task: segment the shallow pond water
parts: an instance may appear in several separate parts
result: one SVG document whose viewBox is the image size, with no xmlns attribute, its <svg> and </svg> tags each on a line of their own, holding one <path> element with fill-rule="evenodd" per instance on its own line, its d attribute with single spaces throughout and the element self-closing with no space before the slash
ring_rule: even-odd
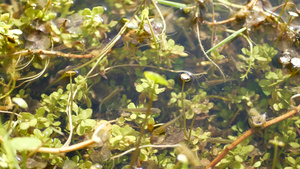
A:
<svg viewBox="0 0 300 169">
<path fill-rule="evenodd" d="M 1 115 L 2 119 L 1 140 L 8 148 L 2 147 L 1 158 L 4 162 L 0 166 L 6 168 L 14 166 L 32 168 L 38 166 L 59 167 L 70 166 L 81 168 L 123 168 L 137 166 L 143 168 L 168 168 L 211 167 L 215 165 L 213 161 L 224 148 L 248 130 L 257 132 L 237 145 L 217 164 L 217 168 L 286 168 L 300 165 L 298 154 L 300 150 L 299 135 L 300 121 L 297 115 L 264 129 L 265 123 L 295 108 L 299 103 L 296 96 L 291 104 L 291 97 L 299 92 L 299 14 L 297 1 L 281 1 L 253 0 L 248 2 L 238 1 L 227 2 L 222 0 L 210 1 L 152 1 L 74 1 L 70 0 L 38 1 L 2 2 L 0 22 L 1 68 Z M 10 142 L 16 143 L 25 142 L 23 147 L 10 145 Z M 26 148 L 28 143 L 34 141 L 33 147 Z M 19 161 L 15 160 L 14 156 L 21 157 Z M 27 156 L 21 153 L 32 152 Z"/>
</svg>

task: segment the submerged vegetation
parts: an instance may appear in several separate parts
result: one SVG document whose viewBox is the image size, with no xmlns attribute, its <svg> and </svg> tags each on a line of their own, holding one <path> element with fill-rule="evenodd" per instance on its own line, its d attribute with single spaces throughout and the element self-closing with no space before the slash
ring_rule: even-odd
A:
<svg viewBox="0 0 300 169">
<path fill-rule="evenodd" d="M 8 3 L 1 1 L 0 9 L 0 142 L 0 168 L 194 168 L 237 168 L 300 168 L 300 131 L 299 106 L 300 80 L 299 76 L 300 62 L 299 54 L 300 30 L 299 5 L 291 1 L 250 0 L 249 2 L 220 0 L 212 1 L 180 1 L 176 2 L 164 0 L 141 1 L 121 0 L 106 1 L 40 0 L 12 0 Z"/>
</svg>

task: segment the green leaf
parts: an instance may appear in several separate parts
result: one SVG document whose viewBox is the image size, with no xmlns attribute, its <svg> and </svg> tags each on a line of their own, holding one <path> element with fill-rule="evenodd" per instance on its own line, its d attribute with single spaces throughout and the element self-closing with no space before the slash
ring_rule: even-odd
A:
<svg viewBox="0 0 300 169">
<path fill-rule="evenodd" d="M 91 15 L 92 13 L 90 9 L 86 8 L 82 11 L 82 15 Z"/>
<path fill-rule="evenodd" d="M 78 116 L 72 115 L 71 118 L 72 116 L 72 120 L 74 124 L 78 123 L 79 119 L 80 120 Z"/>
<path fill-rule="evenodd" d="M 78 105 L 74 102 L 73 101 L 72 107 L 73 111 L 77 114 L 78 114 L 79 109 Z"/>
<path fill-rule="evenodd" d="M 12 100 L 13 102 L 22 108 L 26 109 L 27 107 L 28 109 L 28 106 L 26 102 L 23 98 L 14 97 Z"/>
<path fill-rule="evenodd" d="M 91 117 L 92 113 L 92 109 L 88 109 L 90 108 L 87 109 L 82 111 L 82 113 L 80 117 L 82 118 L 80 119 L 87 119 Z"/>
<path fill-rule="evenodd" d="M 87 119 L 83 121 L 87 124 L 85 125 L 92 127 L 96 125 L 96 121 L 93 119 Z"/>
<path fill-rule="evenodd" d="M 285 158 L 287 162 L 291 165 L 295 165 L 296 164 L 296 160 L 294 158 L 290 157 L 287 157 Z"/>
<path fill-rule="evenodd" d="M 277 74 L 274 72 L 267 72 L 265 76 L 267 79 L 278 79 L 279 78 Z"/>
<path fill-rule="evenodd" d="M 236 161 L 235 161 L 231 163 L 232 168 L 237 169 L 244 169 L 244 166 L 240 163 Z"/>
<path fill-rule="evenodd" d="M 98 14 L 99 15 L 103 14 L 104 10 L 102 6 L 96 6 L 98 7 L 94 7 L 92 10 L 93 15 L 94 14 Z"/>
<path fill-rule="evenodd" d="M 150 85 L 147 83 L 142 83 L 142 87 L 145 89 L 149 87 Z"/>
<path fill-rule="evenodd" d="M 264 57 L 262 57 L 259 55 L 255 55 L 253 56 L 256 60 L 264 62 L 268 61 L 268 59 Z"/>
<path fill-rule="evenodd" d="M 0 19 L 2 21 L 8 21 L 10 19 L 9 15 L 10 17 L 9 13 L 2 13 Z"/>
<path fill-rule="evenodd" d="M 76 133 L 80 136 L 82 136 L 85 132 L 85 127 L 81 126 L 83 125 L 78 125 L 77 130 L 76 128 Z"/>
<path fill-rule="evenodd" d="M 155 82 L 156 83 L 163 85 L 168 86 L 168 82 L 165 78 L 158 74 L 150 71 L 146 71 L 145 70 L 144 75 L 147 79 Z"/>
<path fill-rule="evenodd" d="M 239 156 L 237 155 L 234 157 L 237 162 L 243 162 L 243 159 Z"/>
<path fill-rule="evenodd" d="M 142 19 L 146 19 L 149 15 L 149 9 L 147 7 L 144 9 L 143 10 L 141 13 Z"/>
<path fill-rule="evenodd" d="M 259 86 L 263 87 L 267 87 L 269 85 L 273 83 L 269 80 L 263 79 L 260 81 L 259 82 Z"/>
<path fill-rule="evenodd" d="M 261 166 L 261 161 L 258 161 L 254 163 L 253 167 L 255 167 L 256 168 Z"/>
<path fill-rule="evenodd" d="M 264 161 L 269 159 L 271 155 L 270 153 L 266 153 L 263 157 L 263 159 Z"/>
<path fill-rule="evenodd" d="M 30 137 L 18 137 L 14 138 L 10 141 L 12 146 L 17 150 L 19 151 L 28 150 L 33 150 L 39 147 L 42 143 L 39 139 Z"/>
<path fill-rule="evenodd" d="M 113 126 L 112 124 L 112 133 L 114 136 L 121 135 L 120 127 L 119 126 L 114 124 Z"/>
<path fill-rule="evenodd" d="M 38 117 L 42 117 L 45 113 L 45 107 L 42 107 L 38 108 L 38 110 L 36 112 L 35 116 Z"/>
<path fill-rule="evenodd" d="M 170 101 L 170 103 L 174 103 L 178 100 L 175 98 L 171 98 Z"/>
<path fill-rule="evenodd" d="M 31 113 L 23 112 L 19 114 L 21 115 L 23 119 L 31 119 L 35 118 Z"/>
<path fill-rule="evenodd" d="M 31 121 L 30 119 L 29 125 L 32 127 L 36 125 L 37 123 L 37 119 L 32 119 Z"/>
<path fill-rule="evenodd" d="M 57 14 L 53 12 L 49 12 L 48 14 L 44 15 L 43 20 L 43 21 L 47 21 L 50 20 L 55 19 Z"/>
<path fill-rule="evenodd" d="M 28 122 L 22 122 L 20 125 L 20 129 L 22 130 L 26 130 L 30 127 L 30 123 Z"/>
<path fill-rule="evenodd" d="M 300 145 L 298 143 L 294 142 L 290 142 L 289 144 L 291 147 L 296 149 L 300 147 Z"/>
<path fill-rule="evenodd" d="M 138 92 L 142 92 L 144 90 L 143 86 L 139 84 L 139 85 L 136 86 L 137 93 Z"/>
<path fill-rule="evenodd" d="M 273 104 L 273 109 L 277 111 L 281 110 L 280 109 L 279 105 L 276 103 Z"/>
<path fill-rule="evenodd" d="M 242 48 L 241 50 L 243 54 L 248 55 L 250 54 L 250 51 L 246 48 Z"/>
<path fill-rule="evenodd" d="M 164 0 L 157 0 L 158 3 L 166 5 L 177 8 L 185 8 L 188 6 L 185 4 L 176 2 Z"/>
</svg>

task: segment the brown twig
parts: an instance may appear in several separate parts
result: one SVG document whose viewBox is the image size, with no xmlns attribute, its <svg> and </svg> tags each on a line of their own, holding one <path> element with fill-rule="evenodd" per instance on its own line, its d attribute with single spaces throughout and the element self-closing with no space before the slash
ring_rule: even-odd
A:
<svg viewBox="0 0 300 169">
<path fill-rule="evenodd" d="M 295 9 L 295 10 L 299 15 L 300 13 L 300 12 L 297 8 L 296 4 L 293 2 L 287 2 L 288 5 L 294 5 Z M 282 4 L 278 6 L 274 9 L 273 10 L 272 12 L 274 12 L 281 7 L 285 5 L 285 3 Z"/>
<path fill-rule="evenodd" d="M 241 110 L 242 109 L 238 109 L 234 115 L 231 120 L 228 124 L 227 127 L 231 126 L 234 121 Z"/>
<path fill-rule="evenodd" d="M 19 55 L 24 56 L 32 54 L 39 54 L 50 55 L 66 57 L 71 58 L 91 58 L 94 56 L 91 54 L 82 54 L 84 55 L 76 54 L 70 54 L 69 52 L 69 54 L 56 51 L 51 51 L 40 49 L 36 49 L 30 50 L 32 49 L 26 49 L 28 50 L 24 50 L 13 53 L 12 55 Z"/>
<path fill-rule="evenodd" d="M 227 153 L 244 140 L 256 132 L 257 131 L 253 128 L 252 128 L 247 131 L 231 144 L 226 147 L 209 165 L 205 168 L 208 169 L 212 168 L 227 155 Z M 268 127 L 279 122 L 284 120 L 294 115 L 300 111 L 300 104 L 299 106 L 292 110 L 278 117 L 266 122 L 263 127 L 264 128 Z"/>
<path fill-rule="evenodd" d="M 92 139 L 91 139 L 89 140 L 88 140 L 81 142 L 80 143 L 65 147 L 57 148 L 51 148 L 45 147 L 41 147 L 36 150 L 36 152 L 47 153 L 65 153 L 77 150 L 82 149 L 90 145 L 95 143 L 96 142 Z"/>
<path fill-rule="evenodd" d="M 234 17 L 226 19 L 226 20 L 215 22 L 214 21 L 210 22 L 206 22 L 206 24 L 211 25 L 219 25 L 231 22 L 235 20 L 236 20 L 236 16 L 234 16 Z M 252 0 L 243 8 L 239 10 L 242 11 L 247 11 L 253 7 L 257 2 L 259 0 Z"/>
</svg>

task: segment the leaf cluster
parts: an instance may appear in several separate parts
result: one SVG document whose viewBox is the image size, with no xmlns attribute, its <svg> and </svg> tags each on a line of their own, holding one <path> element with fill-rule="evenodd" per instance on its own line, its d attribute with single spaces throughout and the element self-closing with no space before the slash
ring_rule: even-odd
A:
<svg viewBox="0 0 300 169">
<path fill-rule="evenodd" d="M 279 52 L 271 46 L 267 44 L 262 44 L 264 45 L 257 45 L 253 47 L 254 48 L 249 50 L 246 48 L 242 48 L 241 50 L 243 54 L 244 55 L 238 55 L 238 58 L 243 61 L 243 63 L 238 65 L 237 64 L 237 69 L 243 69 L 247 67 L 246 73 L 240 77 L 243 79 L 246 78 L 248 73 L 250 73 L 251 69 L 259 69 L 265 72 L 270 70 L 271 68 L 269 65 L 269 64 L 272 60 L 272 58 Z"/>
<path fill-rule="evenodd" d="M 250 139 L 246 140 L 237 146 L 234 150 L 230 151 L 229 154 L 224 157 L 217 165 L 217 167 L 223 168 L 227 167 L 239 169 L 243 169 L 244 168 L 243 163 L 244 162 L 249 158 L 249 153 L 253 151 L 254 147 L 253 145 L 248 145 L 249 141 L 249 140 Z"/>
<path fill-rule="evenodd" d="M 214 105 L 214 103 L 210 102 L 208 98 L 207 97 L 206 98 L 207 94 L 203 89 L 199 89 L 199 91 L 189 100 L 190 99 L 186 99 L 187 94 L 185 91 L 183 94 L 185 107 L 187 108 L 186 113 L 186 118 L 189 119 L 193 118 L 193 117 L 195 114 L 208 113 L 210 109 L 212 109 Z M 171 92 L 171 98 L 168 104 L 169 105 L 173 107 L 174 106 L 181 108 L 182 107 L 182 103 L 181 98 L 182 100 L 182 94 L 181 92 L 177 94 L 175 92 Z"/>
</svg>

